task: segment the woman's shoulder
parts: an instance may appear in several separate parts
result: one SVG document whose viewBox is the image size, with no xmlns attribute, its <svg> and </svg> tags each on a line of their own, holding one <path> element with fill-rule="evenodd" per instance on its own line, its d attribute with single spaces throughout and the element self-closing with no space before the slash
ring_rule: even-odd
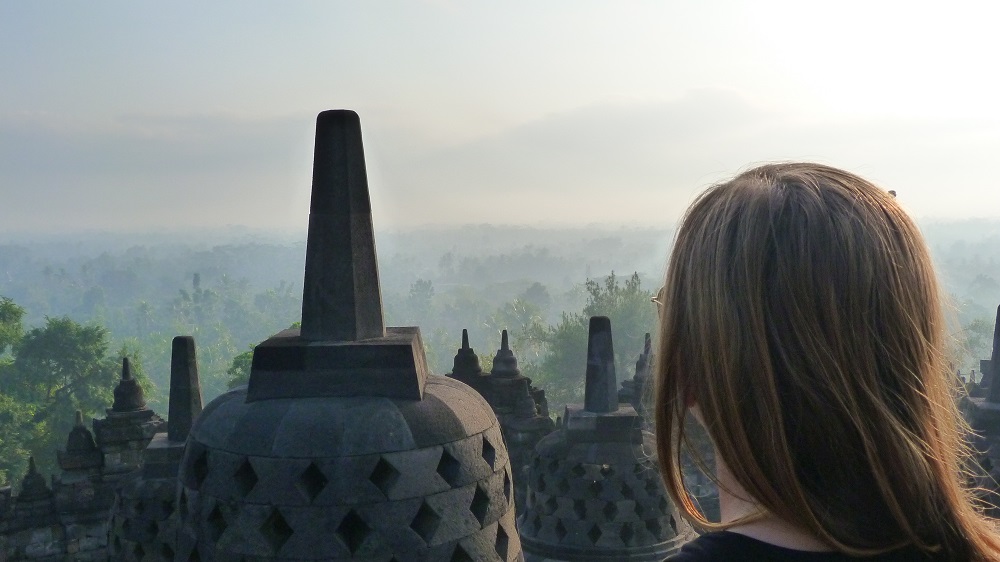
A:
<svg viewBox="0 0 1000 562">
<path fill-rule="evenodd" d="M 743 561 L 766 562 L 847 562 L 858 559 L 834 552 L 818 552 L 795 550 L 770 544 L 734 532 L 722 531 L 705 534 L 684 545 L 679 552 L 667 558 L 667 562 L 703 562 L 726 561 L 738 562 Z M 869 558 L 859 559 L 868 562 L 908 562 L 932 560 L 911 549 L 905 549 Z"/>
</svg>

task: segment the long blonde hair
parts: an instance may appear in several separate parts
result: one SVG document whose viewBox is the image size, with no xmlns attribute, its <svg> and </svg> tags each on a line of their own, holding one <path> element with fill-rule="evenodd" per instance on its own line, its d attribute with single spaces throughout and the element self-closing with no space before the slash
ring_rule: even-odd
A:
<svg viewBox="0 0 1000 562">
<path fill-rule="evenodd" d="M 718 529 L 733 525 L 708 523 L 685 491 L 681 463 L 687 407 L 696 402 L 717 452 L 737 481 L 767 513 L 803 528 L 838 551 L 853 555 L 870 555 L 908 545 L 953 560 L 994 560 L 1000 558 L 1000 541 L 993 525 L 977 510 L 964 475 L 966 431 L 956 403 L 957 386 L 947 367 L 943 316 L 936 277 L 921 233 L 891 195 L 856 175 L 827 166 L 803 162 L 760 166 L 705 191 L 688 210 L 677 233 L 663 292 L 657 368 L 656 421 L 659 459 L 668 492 L 687 517 L 703 528 Z"/>
</svg>

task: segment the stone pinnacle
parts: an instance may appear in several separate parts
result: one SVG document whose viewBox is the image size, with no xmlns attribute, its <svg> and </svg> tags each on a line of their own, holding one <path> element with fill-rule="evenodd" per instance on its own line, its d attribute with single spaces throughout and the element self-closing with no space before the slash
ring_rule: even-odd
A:
<svg viewBox="0 0 1000 562">
<path fill-rule="evenodd" d="M 385 337 L 385 332 L 369 195 L 359 116 L 355 112 L 347 110 L 331 110 L 320 113 L 317 120 L 312 189 L 303 292 L 301 338 L 312 341 L 353 341 Z"/>
<path fill-rule="evenodd" d="M 504 329 L 501 335 L 501 346 L 494 357 L 491 375 L 503 377 L 515 377 L 520 375 L 516 357 L 509 346 L 508 330 Z"/>
<path fill-rule="evenodd" d="M 617 382 L 610 318 L 600 316 L 590 317 L 584 407 L 587 412 L 598 413 L 609 413 L 618 411 Z"/>
<path fill-rule="evenodd" d="M 168 411 L 168 440 L 182 443 L 186 439 L 195 420 L 202 411 L 202 400 L 194 337 L 188 336 L 177 336 L 172 341 L 171 370 Z"/>
</svg>

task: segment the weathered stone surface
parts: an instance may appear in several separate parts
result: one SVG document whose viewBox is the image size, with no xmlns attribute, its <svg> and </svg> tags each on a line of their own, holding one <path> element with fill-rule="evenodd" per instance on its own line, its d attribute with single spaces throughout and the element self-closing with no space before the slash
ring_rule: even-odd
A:
<svg viewBox="0 0 1000 562">
<path fill-rule="evenodd" d="M 617 381 L 610 320 L 606 317 L 595 316 L 590 318 L 586 377 L 585 382 L 585 409 L 590 412 L 599 413 L 613 412 L 618 409 Z"/>
<path fill-rule="evenodd" d="M 320 113 L 317 119 L 312 192 L 306 257 L 302 315 L 302 336 L 305 340 L 342 342 L 384 337 L 384 326 L 370 203 L 362 142 L 360 119 L 354 111 L 332 110 Z"/>
<path fill-rule="evenodd" d="M 511 474 L 500 428 L 482 397 L 455 380 L 431 376 L 422 401 L 353 397 L 242 402 L 239 389 L 223 396 L 232 406 L 210 404 L 193 428 L 180 475 L 188 506 L 185 518 L 188 537 L 177 544 L 196 544 L 201 557 L 262 556 L 271 559 L 344 559 L 379 553 L 387 560 L 394 555 L 399 559 L 434 560 L 437 552 L 447 557 L 460 544 L 475 559 L 496 559 L 496 522 L 506 526 L 506 548 L 511 560 L 518 559 Z M 229 436 L 212 430 L 212 412 L 223 412 L 238 419 Z M 234 439 L 252 433 L 241 423 L 264 418 L 277 430 L 256 434 L 256 438 Z M 227 521 L 217 540 L 205 538 L 207 531 L 202 522 L 212 518 Z M 308 441 L 288 439 L 292 434 L 309 436 Z M 335 531 L 344 525 L 343 537 Z"/>
<path fill-rule="evenodd" d="M 419 329 L 394 327 L 386 329 L 383 337 L 358 341 L 340 342 L 309 341 L 301 335 L 298 329 L 286 330 L 258 345 L 255 350 L 247 400 L 328 396 L 383 396 L 389 398 L 420 399 L 428 371 Z"/>
<path fill-rule="evenodd" d="M 168 422 L 168 434 L 171 441 L 182 442 L 186 439 L 194 420 L 202 412 L 202 400 L 194 337 L 189 336 L 176 336 L 172 342 L 171 371 Z"/>
</svg>

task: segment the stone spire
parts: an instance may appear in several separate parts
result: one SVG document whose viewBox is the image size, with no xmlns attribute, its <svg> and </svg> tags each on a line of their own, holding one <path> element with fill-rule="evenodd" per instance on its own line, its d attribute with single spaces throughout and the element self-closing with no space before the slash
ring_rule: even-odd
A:
<svg viewBox="0 0 1000 562">
<path fill-rule="evenodd" d="M 255 347 L 247 395 L 247 401 L 330 396 L 379 396 L 421 400 L 428 373 L 422 342 L 418 328 L 384 328 L 374 237 L 359 118 L 352 110 L 333 110 L 320 113 L 317 122 L 314 168 L 305 269 L 301 329 L 285 330 Z"/>
<path fill-rule="evenodd" d="M 478 357 L 474 350 L 470 347 L 469 343 L 468 330 L 463 328 L 462 339 L 462 345 L 455 355 L 452 372 L 447 375 L 468 385 L 475 389 L 476 391 L 485 396 L 486 392 L 484 384 L 488 377 L 484 376 Z"/>
<path fill-rule="evenodd" d="M 303 292 L 301 337 L 306 340 L 344 342 L 384 337 L 385 333 L 370 203 L 359 116 L 352 111 L 324 111 L 317 118 L 312 189 Z"/>
<path fill-rule="evenodd" d="M 635 372 L 633 378 L 623 380 L 618 393 L 619 403 L 626 402 L 632 405 L 638 412 L 644 416 L 648 413 L 644 403 L 653 359 L 651 339 L 650 333 L 646 332 L 644 339 L 644 345 L 643 350 L 639 355 L 635 364 Z"/>
<path fill-rule="evenodd" d="M 186 439 L 195 418 L 202 412 L 202 400 L 194 337 L 188 336 L 176 336 L 172 342 L 171 371 L 168 419 L 168 440 L 180 443 Z"/>
<path fill-rule="evenodd" d="M 1000 306 L 998 306 L 993 337 L 993 343 L 990 362 L 990 376 L 991 380 L 989 388 L 987 392 L 987 401 L 993 403 L 1000 403 L 1000 384 L 998 384 L 999 378 L 996 373 L 1000 370 Z"/>
<path fill-rule="evenodd" d="M 635 367 L 636 370 L 635 375 L 636 379 L 648 379 L 649 374 L 653 357 L 652 353 L 651 334 L 647 331 L 644 336 L 644 345 L 643 350 L 636 362 Z"/>
<path fill-rule="evenodd" d="M 47 485 L 44 477 L 38 471 L 33 456 L 30 456 L 28 470 L 22 482 L 21 489 L 18 498 L 19 503 L 36 500 L 51 498 L 53 494 L 51 490 Z"/>
<path fill-rule="evenodd" d="M 98 450 L 92 434 L 85 426 L 83 420 L 82 412 L 78 409 L 75 414 L 75 424 L 68 437 L 66 448 L 66 453 L 92 452 Z"/>
<path fill-rule="evenodd" d="M 517 358 L 509 346 L 508 330 L 504 329 L 501 335 L 501 347 L 497 352 L 493 360 L 493 366 L 491 371 L 491 375 L 501 377 L 516 377 L 520 375 L 520 371 L 518 368 Z"/>
<path fill-rule="evenodd" d="M 144 399 L 143 392 L 136 379 L 132 376 L 130 364 L 128 357 L 122 357 L 122 371 L 120 382 L 114 390 L 114 400 L 112 408 L 113 412 L 127 412 L 145 409 L 146 403 Z"/>
<path fill-rule="evenodd" d="M 608 317 L 596 316 L 590 318 L 584 408 L 587 412 L 598 413 L 610 413 L 618 410 L 617 380 L 615 368 L 615 361 L 610 321 Z"/>
</svg>

